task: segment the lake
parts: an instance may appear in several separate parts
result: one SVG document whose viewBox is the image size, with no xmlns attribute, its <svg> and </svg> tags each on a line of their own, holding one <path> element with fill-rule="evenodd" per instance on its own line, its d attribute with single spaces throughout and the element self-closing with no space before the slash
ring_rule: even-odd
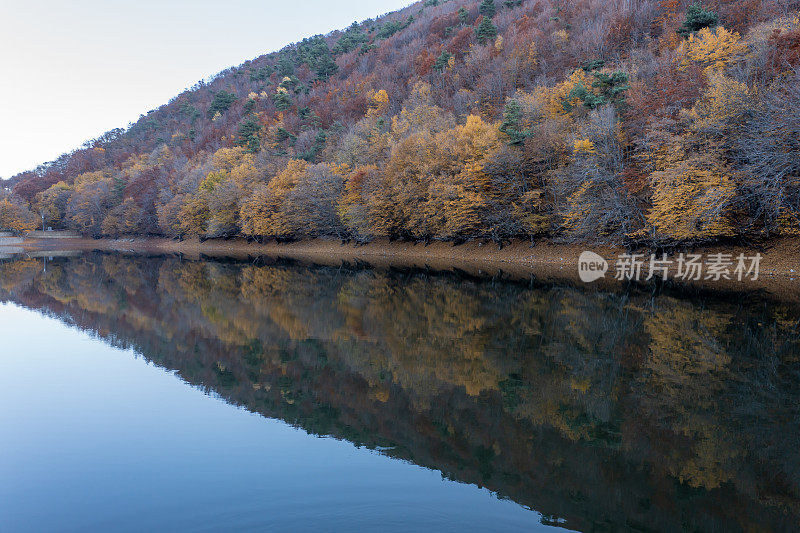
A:
<svg viewBox="0 0 800 533">
<path fill-rule="evenodd" d="M 266 259 L 243 261 L 94 253 L 50 259 L 19 257 L 0 261 L 0 531 L 200 531 L 241 530 L 520 531 L 564 529 L 583 531 L 794 531 L 800 523 L 800 304 L 761 294 L 689 292 L 665 285 L 611 290 L 524 280 L 483 279 L 456 272 L 321 266 Z"/>
</svg>

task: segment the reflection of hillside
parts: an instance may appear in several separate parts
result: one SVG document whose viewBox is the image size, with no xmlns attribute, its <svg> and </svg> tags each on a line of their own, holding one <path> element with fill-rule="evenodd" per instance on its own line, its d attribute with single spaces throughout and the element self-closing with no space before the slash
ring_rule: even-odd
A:
<svg viewBox="0 0 800 533">
<path fill-rule="evenodd" d="M 482 485 L 580 530 L 640 528 L 733 531 L 759 525 L 767 529 L 790 529 L 800 518 L 800 454 L 798 450 L 800 379 L 798 308 L 742 302 L 693 302 L 673 296 L 617 295 L 562 288 L 471 281 L 445 276 L 322 268 L 183 261 L 176 258 L 136 258 L 96 254 L 47 264 L 30 260 L 0 263 L 0 298 L 46 311 L 116 344 L 131 345 L 155 363 L 178 372 L 188 382 L 266 416 L 280 418 L 314 433 L 333 435 L 360 444 L 391 447 L 387 454 L 436 469 L 456 480 Z"/>
</svg>

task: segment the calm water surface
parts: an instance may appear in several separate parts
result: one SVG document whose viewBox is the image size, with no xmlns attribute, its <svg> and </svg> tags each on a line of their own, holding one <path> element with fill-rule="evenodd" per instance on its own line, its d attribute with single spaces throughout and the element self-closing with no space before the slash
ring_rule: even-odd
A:
<svg viewBox="0 0 800 533">
<path fill-rule="evenodd" d="M 687 294 L 665 289 L 610 293 L 577 287 L 473 279 L 453 274 L 305 266 L 279 262 L 186 261 L 179 258 L 91 254 L 47 261 L 25 258 L 0 262 L 0 531 L 204 531 L 237 530 L 525 531 L 563 528 L 584 531 L 797 531 L 800 514 L 800 305 L 753 295 Z"/>
</svg>

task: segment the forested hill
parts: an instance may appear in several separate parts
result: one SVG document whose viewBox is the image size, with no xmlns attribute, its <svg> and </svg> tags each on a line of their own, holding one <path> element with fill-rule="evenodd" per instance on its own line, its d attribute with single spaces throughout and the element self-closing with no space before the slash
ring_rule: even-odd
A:
<svg viewBox="0 0 800 533">
<path fill-rule="evenodd" d="M 393 13 L 323 36 L 314 36 L 220 73 L 212 81 L 194 86 L 124 130 L 113 130 L 54 161 L 12 178 L 12 191 L 0 191 L 0 230 L 24 231 L 38 225 L 75 229 L 89 235 L 159 234 L 169 236 L 295 238 L 327 235 L 363 241 L 378 237 L 432 240 L 535 238 L 656 244 L 800 234 L 800 0 L 710 0 L 701 5 L 678 0 L 425 0 Z"/>
</svg>

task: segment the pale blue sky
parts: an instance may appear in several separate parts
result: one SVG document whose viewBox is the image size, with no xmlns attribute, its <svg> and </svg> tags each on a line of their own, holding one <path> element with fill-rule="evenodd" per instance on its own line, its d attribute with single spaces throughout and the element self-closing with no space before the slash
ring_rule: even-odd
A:
<svg viewBox="0 0 800 533">
<path fill-rule="evenodd" d="M 123 127 L 201 79 L 302 38 L 348 26 L 352 22 L 372 18 L 410 4 L 412 0 L 362 0 L 335 2 L 321 0 L 283 1 L 227 0 L 50 1 L 0 0 L 0 177 L 7 178 L 53 158 L 112 128 Z"/>
</svg>

